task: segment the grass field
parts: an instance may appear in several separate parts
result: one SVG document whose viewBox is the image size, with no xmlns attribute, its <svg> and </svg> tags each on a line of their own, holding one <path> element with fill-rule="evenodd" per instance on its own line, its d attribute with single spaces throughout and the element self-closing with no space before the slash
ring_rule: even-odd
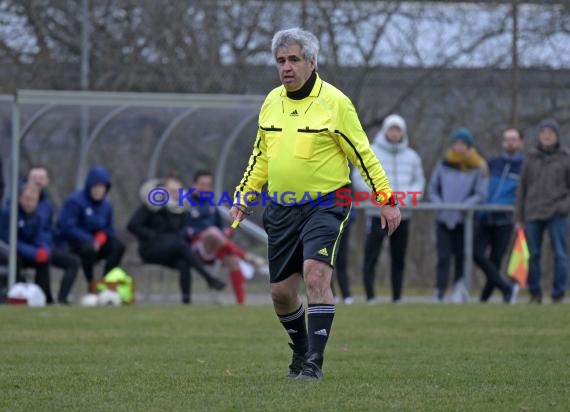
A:
<svg viewBox="0 0 570 412">
<path fill-rule="evenodd" d="M 194 306 L 99 308 L 60 307 L 36 309 L 0 307 L 0 410 L 19 411 L 88 410 L 137 411 L 214 411 L 397 410 L 570 411 L 570 307 L 566 305 L 529 306 L 479 305 L 411 305 L 339 306 L 326 354 L 325 380 L 321 382 L 295 382 L 284 378 L 290 357 L 286 335 L 273 315 L 270 307 Z"/>
</svg>

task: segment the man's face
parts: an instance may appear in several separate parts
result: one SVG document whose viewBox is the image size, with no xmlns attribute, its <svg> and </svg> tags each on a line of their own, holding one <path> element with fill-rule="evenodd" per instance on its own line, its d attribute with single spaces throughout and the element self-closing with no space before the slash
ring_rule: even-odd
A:
<svg viewBox="0 0 570 412">
<path fill-rule="evenodd" d="M 397 143 L 401 142 L 403 138 L 403 134 L 402 129 L 401 129 L 397 126 L 391 126 L 386 132 L 386 136 L 388 141 L 392 143 Z"/>
<path fill-rule="evenodd" d="M 49 185 L 49 176 L 47 170 L 43 168 L 34 168 L 29 171 L 28 177 L 28 181 L 35 186 L 41 190 L 45 188 Z"/>
<path fill-rule="evenodd" d="M 519 133 L 516 129 L 506 129 L 503 134 L 503 142 L 502 144 L 504 151 L 510 154 L 513 154 L 521 150 L 522 146 L 522 140 Z"/>
<path fill-rule="evenodd" d="M 290 92 L 298 90 L 304 85 L 311 75 L 315 68 L 315 64 L 304 59 L 301 48 L 298 44 L 293 44 L 292 46 L 278 48 L 276 55 L 276 59 L 280 80 L 286 90 Z"/>
<path fill-rule="evenodd" d="M 462 140 L 456 140 L 451 144 L 451 149 L 455 152 L 460 154 L 464 154 L 469 150 L 469 146 Z"/>
<path fill-rule="evenodd" d="M 91 187 L 90 194 L 91 198 L 95 201 L 101 201 L 105 196 L 107 189 L 106 185 L 102 183 L 99 183 Z"/>
<path fill-rule="evenodd" d="M 34 190 L 24 189 L 20 196 L 19 201 L 20 206 L 26 214 L 31 214 L 36 210 L 38 202 L 38 193 Z"/>
<path fill-rule="evenodd" d="M 195 180 L 194 185 L 195 190 L 196 188 L 196 193 L 199 194 L 203 192 L 212 192 L 213 190 L 213 180 L 212 176 L 204 175 L 202 175 Z"/>
<path fill-rule="evenodd" d="M 547 147 L 556 144 L 558 139 L 556 133 L 551 129 L 547 127 L 545 127 L 540 130 L 539 135 L 539 141 L 542 145 Z"/>
</svg>

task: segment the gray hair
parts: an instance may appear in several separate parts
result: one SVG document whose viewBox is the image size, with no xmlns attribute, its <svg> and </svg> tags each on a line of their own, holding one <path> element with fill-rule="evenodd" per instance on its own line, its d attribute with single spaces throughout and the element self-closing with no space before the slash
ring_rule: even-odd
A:
<svg viewBox="0 0 570 412">
<path fill-rule="evenodd" d="M 279 31 L 273 36 L 272 43 L 272 53 L 275 58 L 279 48 L 285 47 L 289 47 L 295 44 L 299 45 L 304 58 L 308 61 L 314 63 L 317 67 L 317 58 L 319 50 L 319 42 L 316 36 L 312 33 L 297 27 Z"/>
</svg>

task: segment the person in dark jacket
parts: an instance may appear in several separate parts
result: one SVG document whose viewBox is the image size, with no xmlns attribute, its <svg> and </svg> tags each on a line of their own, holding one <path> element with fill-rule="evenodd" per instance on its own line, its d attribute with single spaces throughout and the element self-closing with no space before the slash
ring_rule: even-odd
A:
<svg viewBox="0 0 570 412">
<path fill-rule="evenodd" d="M 543 235 L 545 228 L 549 232 L 554 261 L 553 284 L 551 294 L 553 302 L 561 302 L 564 298 L 568 283 L 568 247 L 567 243 L 568 223 L 568 216 L 570 212 L 570 150 L 560 145 L 560 127 L 554 119 L 544 119 L 539 126 L 538 141 L 535 147 L 529 150 L 525 157 L 517 198 L 515 210 L 515 220 L 517 228 L 524 228 L 530 253 L 528 285 L 532 303 L 542 303 L 541 268 L 541 251 Z"/>
<path fill-rule="evenodd" d="M 220 290 L 225 287 L 225 283 L 211 275 L 191 249 L 190 243 L 186 238 L 186 224 L 189 218 L 189 213 L 187 209 L 179 206 L 179 188 L 184 187 L 181 179 L 174 176 L 168 176 L 163 183 L 155 179 L 146 183 L 141 189 L 141 197 L 144 203 L 135 211 L 128 224 L 128 230 L 136 236 L 139 242 L 139 254 L 143 262 L 157 264 L 178 269 L 180 286 L 182 294 L 182 303 L 191 304 L 191 268 L 195 268 L 205 279 L 211 289 Z M 151 189 L 163 186 L 169 192 L 169 201 L 165 206 L 159 207 L 149 204 L 148 195 Z"/>
<path fill-rule="evenodd" d="M 80 257 L 90 293 L 96 293 L 96 282 L 94 278 L 94 265 L 100 260 L 105 259 L 104 274 L 108 273 L 112 269 L 119 266 L 125 250 L 123 243 L 117 238 L 113 223 L 113 207 L 106 197 L 111 187 L 111 180 L 108 170 L 102 167 L 94 167 L 89 172 L 86 179 L 84 188 L 73 193 L 65 200 L 58 216 L 57 225 L 58 234 L 62 241 L 68 245 L 71 251 Z"/>
<path fill-rule="evenodd" d="M 451 135 L 451 144 L 444 157 L 436 166 L 429 183 L 428 190 L 429 199 L 433 203 L 449 203 L 471 205 L 484 203 L 488 192 L 488 167 L 486 161 L 479 155 L 474 147 L 474 137 L 470 130 L 462 127 L 454 130 Z M 454 259 L 455 272 L 452 301 L 456 303 L 467 302 L 469 295 L 463 281 L 464 251 L 464 212 L 455 210 L 444 210 L 437 211 L 436 224 L 437 264 L 436 288 L 434 296 L 435 302 L 442 302 L 447 286 L 449 274 L 449 268 L 452 258 Z"/>
<path fill-rule="evenodd" d="M 45 294 L 47 303 L 49 304 L 53 303 L 53 299 L 50 286 L 49 262 L 51 255 L 51 240 L 50 233 L 44 221 L 37 212 L 37 208 L 39 196 L 39 192 L 37 188 L 31 185 L 21 186 L 18 201 L 18 215 L 17 219 L 18 227 L 17 258 L 17 282 L 24 282 L 20 272 L 22 268 L 34 268 L 36 273 L 35 277 L 35 281 Z M 5 207 L 1 214 L 0 223 L 0 239 L 8 243 L 9 235 L 10 209 Z"/>
<path fill-rule="evenodd" d="M 514 225 L 512 212 L 481 212 L 476 215 L 474 249 L 474 260 L 486 276 L 486 282 L 480 297 L 481 302 L 487 302 L 496 287 L 503 293 L 503 301 L 507 303 L 514 303 L 519 289 L 518 284 L 510 282 L 501 275 L 501 264 L 511 238 Z M 514 205 L 522 167 L 523 157 L 521 152 L 523 141 L 521 132 L 515 128 L 508 128 L 503 132 L 502 153 L 498 156 L 488 159 L 489 171 L 489 188 L 487 200 L 487 204 Z"/>
</svg>

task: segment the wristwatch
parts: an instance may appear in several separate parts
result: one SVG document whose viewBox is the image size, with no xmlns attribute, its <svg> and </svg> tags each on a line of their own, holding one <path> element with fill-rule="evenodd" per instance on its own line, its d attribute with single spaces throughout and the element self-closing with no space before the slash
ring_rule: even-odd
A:
<svg viewBox="0 0 570 412">
<path fill-rule="evenodd" d="M 399 204 L 398 200 L 396 199 L 392 196 L 390 196 L 386 204 L 387 205 L 394 206 L 398 206 Z"/>
</svg>

